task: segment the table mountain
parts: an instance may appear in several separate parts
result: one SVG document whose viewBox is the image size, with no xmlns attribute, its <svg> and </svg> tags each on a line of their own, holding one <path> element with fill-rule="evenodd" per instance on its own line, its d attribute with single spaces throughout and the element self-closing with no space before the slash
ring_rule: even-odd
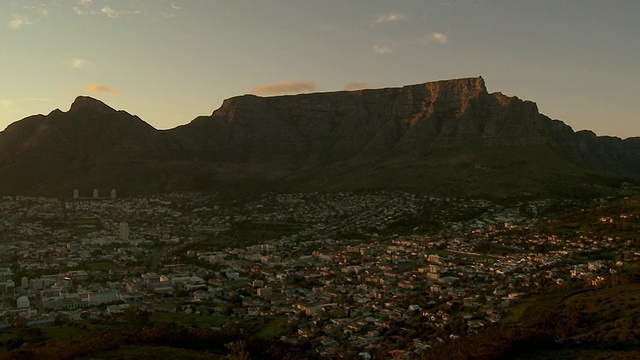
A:
<svg viewBox="0 0 640 360">
<path fill-rule="evenodd" d="M 134 115 L 115 110 L 93 98 L 77 97 L 68 112 L 56 110 L 47 115 L 35 115 L 16 122 L 0 133 L 0 194 L 70 195 L 76 187 L 86 194 L 94 187 L 104 191 L 114 188 L 126 195 L 171 191 L 325 191 L 379 189 L 395 189 L 453 196 L 503 196 L 519 194 L 544 195 L 605 194 L 622 182 L 640 180 L 640 138 L 599 137 L 588 131 L 575 132 L 568 126 L 539 113 L 535 103 L 497 93 L 488 93 L 483 79 L 479 77 L 426 83 L 395 88 L 374 89 L 269 97 L 246 95 L 227 99 L 212 115 L 198 117 L 188 124 L 170 130 L 158 131 Z"/>
</svg>

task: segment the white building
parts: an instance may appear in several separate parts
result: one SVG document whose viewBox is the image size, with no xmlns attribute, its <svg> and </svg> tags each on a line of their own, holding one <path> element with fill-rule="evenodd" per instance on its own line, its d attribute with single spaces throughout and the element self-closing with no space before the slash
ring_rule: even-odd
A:
<svg viewBox="0 0 640 360">
<path fill-rule="evenodd" d="M 13 274 L 10 268 L 6 267 L 1 267 L 0 270 L 0 278 L 11 277 Z"/>
<path fill-rule="evenodd" d="M 20 309 L 25 308 L 29 308 L 30 306 L 30 302 L 28 297 L 26 296 L 19 296 L 16 302 L 16 307 Z"/>
<path fill-rule="evenodd" d="M 108 292 L 90 293 L 88 295 L 88 303 L 91 305 L 97 305 L 105 303 L 107 303 L 115 301 L 119 299 L 119 295 L 117 292 L 113 292 L 107 291 Z"/>
<path fill-rule="evenodd" d="M 128 223 L 124 222 L 121 222 L 119 226 L 119 229 L 120 239 L 124 241 L 128 241 L 129 239 L 129 227 Z"/>
</svg>

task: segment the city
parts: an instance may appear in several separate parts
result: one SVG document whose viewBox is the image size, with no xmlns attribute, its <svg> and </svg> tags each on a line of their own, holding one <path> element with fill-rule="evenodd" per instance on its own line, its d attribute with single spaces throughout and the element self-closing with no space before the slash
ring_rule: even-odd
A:
<svg viewBox="0 0 640 360">
<path fill-rule="evenodd" d="M 576 207 L 577 202 L 554 200 L 522 201 L 507 205 L 485 200 L 437 198 L 404 192 L 378 192 L 353 193 L 269 194 L 245 201 L 232 201 L 205 194 L 173 194 L 140 198 L 94 197 L 69 200 L 7 196 L 0 201 L 1 237 L 0 289 L 4 300 L 0 314 L 5 329 L 21 322 L 27 325 L 54 324 L 62 318 L 69 322 L 97 321 L 135 310 L 152 314 L 151 319 L 161 319 L 164 314 L 181 314 L 188 319 L 199 318 L 215 330 L 223 326 L 243 327 L 247 319 L 268 318 L 280 325 L 278 340 L 292 344 L 308 343 L 319 357 L 342 357 L 348 354 L 366 359 L 390 352 L 410 358 L 417 357 L 434 344 L 498 323 L 521 299 L 545 289 L 577 284 L 588 287 L 602 286 L 610 274 L 637 257 L 635 240 L 576 234 L 570 238 L 534 232 L 531 225 L 550 209 Z M 600 218 L 601 225 L 614 224 L 619 220 L 639 222 L 639 213 L 622 213 L 617 217 Z"/>
</svg>

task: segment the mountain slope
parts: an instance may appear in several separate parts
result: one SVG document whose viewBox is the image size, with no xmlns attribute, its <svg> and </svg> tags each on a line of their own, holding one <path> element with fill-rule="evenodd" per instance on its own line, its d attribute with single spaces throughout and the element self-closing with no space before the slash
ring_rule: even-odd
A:
<svg viewBox="0 0 640 360">
<path fill-rule="evenodd" d="M 14 123 L 0 134 L 0 172 L 17 176 L 0 178 L 0 193 L 70 194 L 75 187 L 87 192 L 92 188 L 117 188 L 122 193 L 194 190 L 330 190 L 401 189 L 451 195 L 500 196 L 525 193 L 534 194 L 593 192 L 607 192 L 611 179 L 640 177 L 640 140 L 597 137 L 589 132 L 574 132 L 566 125 L 540 114 L 534 103 L 498 93 L 488 93 L 483 79 L 479 77 L 435 82 L 393 88 L 269 97 L 247 95 L 228 99 L 212 115 L 198 117 L 190 123 L 171 130 L 159 131 L 126 112 L 117 111 L 94 99 L 78 97 L 67 113 L 56 110 L 48 115 L 36 115 Z"/>
</svg>

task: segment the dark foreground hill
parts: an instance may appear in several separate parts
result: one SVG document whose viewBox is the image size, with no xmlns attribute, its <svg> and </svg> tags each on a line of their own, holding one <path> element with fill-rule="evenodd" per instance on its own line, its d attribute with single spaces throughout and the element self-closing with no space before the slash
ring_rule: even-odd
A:
<svg viewBox="0 0 640 360">
<path fill-rule="evenodd" d="M 212 115 L 198 117 L 188 124 L 166 131 L 158 131 L 134 115 L 115 110 L 92 98 L 78 97 L 68 112 L 56 110 L 47 115 L 35 115 L 16 122 L 0 134 L 0 194 L 71 195 L 74 188 L 87 195 L 96 187 L 103 194 L 114 188 L 122 195 L 174 191 L 325 191 L 379 189 L 397 189 L 453 196 L 561 195 L 608 194 L 623 182 L 640 180 L 640 138 L 599 137 L 588 131 L 574 132 L 569 126 L 540 114 L 534 103 L 498 93 L 488 93 L 483 79 L 479 77 L 435 82 L 394 88 L 270 97 L 247 95 L 228 99 Z"/>
</svg>

